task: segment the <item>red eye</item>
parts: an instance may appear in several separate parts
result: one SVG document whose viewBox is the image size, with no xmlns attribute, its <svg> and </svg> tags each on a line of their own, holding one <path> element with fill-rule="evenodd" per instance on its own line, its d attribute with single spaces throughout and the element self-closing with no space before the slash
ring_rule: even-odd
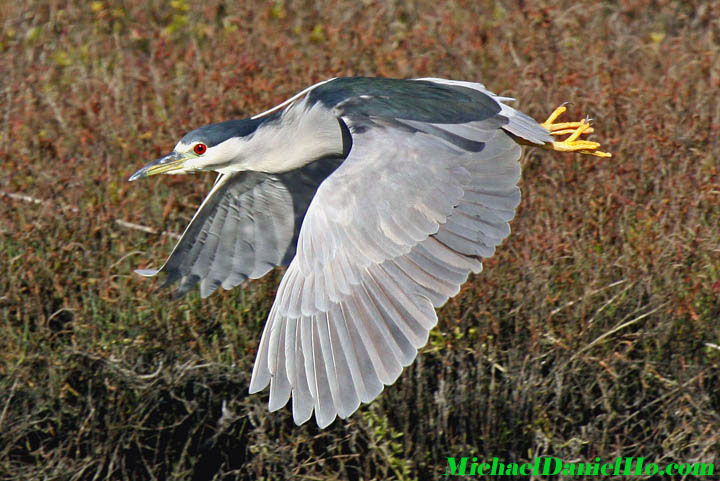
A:
<svg viewBox="0 0 720 481">
<path fill-rule="evenodd" d="M 199 143 L 193 147 L 193 151 L 198 155 L 201 155 L 205 153 L 207 149 L 207 147 L 205 144 Z"/>
</svg>

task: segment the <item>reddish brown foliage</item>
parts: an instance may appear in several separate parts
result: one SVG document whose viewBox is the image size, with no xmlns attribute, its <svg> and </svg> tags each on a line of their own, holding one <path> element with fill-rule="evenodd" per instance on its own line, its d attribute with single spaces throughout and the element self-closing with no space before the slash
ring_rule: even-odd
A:
<svg viewBox="0 0 720 481">
<path fill-rule="evenodd" d="M 4 195 L 0 210 L 0 470 L 8 478 L 93 479 L 241 478 L 306 476 L 315 479 L 432 477 L 445 471 L 445 455 L 496 456 L 520 462 L 539 454 L 585 459 L 642 456 L 657 462 L 719 462 L 720 401 L 720 3 L 625 1 L 598 4 L 554 1 L 348 2 L 171 2 L 129 0 L 124 2 L 7 2 L 0 13 L 0 166 L 0 190 L 47 201 L 43 205 Z M 518 107 L 540 119 L 565 100 L 574 102 L 571 112 L 596 118 L 596 137 L 615 154 L 608 160 L 530 150 L 524 160 L 523 201 L 510 238 L 440 314 L 439 328 L 416 363 L 377 402 L 321 433 L 311 425 L 295 428 L 287 411 L 268 415 L 263 396 L 246 397 L 247 381 L 259 337 L 279 276 L 201 301 L 196 294 L 174 303 L 130 271 L 163 261 L 174 239 L 123 227 L 119 220 L 180 232 L 212 182 L 212 177 L 171 177 L 130 185 L 125 180 L 137 167 L 169 150 L 185 131 L 213 121 L 247 116 L 270 107 L 315 81 L 345 75 L 406 77 L 431 76 L 483 81 L 494 92 L 519 98 Z"/>
</svg>

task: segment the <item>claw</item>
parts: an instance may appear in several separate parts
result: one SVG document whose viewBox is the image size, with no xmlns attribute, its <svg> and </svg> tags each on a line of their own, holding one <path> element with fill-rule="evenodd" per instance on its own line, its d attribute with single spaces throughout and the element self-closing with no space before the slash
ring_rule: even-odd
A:
<svg viewBox="0 0 720 481">
<path fill-rule="evenodd" d="M 540 125 L 548 130 L 551 135 L 555 136 L 570 135 L 562 141 L 555 141 L 546 144 L 545 148 L 551 150 L 567 152 L 575 152 L 602 157 L 612 157 L 610 153 L 599 151 L 600 143 L 584 140 L 577 140 L 583 135 L 587 135 L 595 131 L 591 126 L 592 119 L 588 117 L 578 122 L 571 122 L 555 123 L 555 120 L 567 111 L 567 102 L 553 110 L 547 120 Z"/>
</svg>

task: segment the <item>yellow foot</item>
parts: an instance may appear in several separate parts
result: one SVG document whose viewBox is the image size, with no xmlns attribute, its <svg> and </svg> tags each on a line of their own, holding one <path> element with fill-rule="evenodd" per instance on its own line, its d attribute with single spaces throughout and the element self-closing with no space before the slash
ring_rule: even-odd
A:
<svg viewBox="0 0 720 481">
<path fill-rule="evenodd" d="M 589 134 L 594 131 L 587 119 L 576 122 L 571 122 L 555 123 L 555 120 L 567 110 L 564 104 L 555 109 L 545 122 L 544 121 L 541 125 L 548 130 L 551 135 L 561 136 L 570 134 L 566 139 L 545 144 L 546 149 L 565 152 L 575 152 L 602 157 L 612 157 L 610 153 L 599 151 L 600 144 L 596 142 L 579 139 L 580 136 Z"/>
</svg>

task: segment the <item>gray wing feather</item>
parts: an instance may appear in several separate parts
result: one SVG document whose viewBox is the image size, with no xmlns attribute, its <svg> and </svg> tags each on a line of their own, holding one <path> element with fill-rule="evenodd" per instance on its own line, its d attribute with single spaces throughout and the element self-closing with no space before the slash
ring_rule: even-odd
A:
<svg viewBox="0 0 720 481">
<path fill-rule="evenodd" d="M 218 273 L 212 278 L 207 277 L 214 263 L 217 270 L 217 264 L 226 263 L 228 262 L 220 259 L 217 253 L 222 237 L 222 232 L 230 222 L 225 222 L 229 208 L 226 202 L 221 202 L 218 206 L 211 226 L 206 232 L 205 241 L 202 249 L 195 249 L 198 253 L 197 257 L 194 263 L 197 267 L 197 272 L 192 273 L 201 279 L 200 286 L 201 296 L 204 298 L 210 295 L 220 284 L 224 279 L 216 277 Z M 203 245 L 198 242 L 197 246 Z"/>
<path fill-rule="evenodd" d="M 351 348 L 348 350 L 344 347 L 338 332 L 338 323 L 330 321 L 330 309 L 327 314 L 327 324 L 330 335 L 331 347 L 331 353 L 337 373 L 336 377 L 338 384 L 337 388 L 338 393 L 335 399 L 335 405 L 338 410 L 338 416 L 345 418 L 351 414 L 359 407 L 361 398 L 359 393 L 364 390 L 364 385 L 362 380 L 359 376 L 359 370 L 354 352 Z M 323 357 L 327 358 L 326 353 Z"/>
<path fill-rule="evenodd" d="M 358 349 L 352 342 L 341 303 L 333 303 L 328 311 L 328 317 L 331 329 L 338 341 L 339 350 L 343 353 L 351 376 L 345 379 L 339 378 L 343 383 L 341 391 L 350 393 L 346 397 L 353 399 L 351 392 L 355 392 L 355 410 L 359 405 L 359 401 L 366 401 L 373 398 L 374 386 L 379 386 L 378 393 L 383 389 L 375 377 L 371 365 L 366 372 L 363 365 L 364 358 L 359 354 Z M 350 404 L 342 404 L 337 413 L 342 416 L 344 411 L 350 410 Z M 340 357 L 336 356 L 336 365 Z"/>
<path fill-rule="evenodd" d="M 336 351 L 333 347 L 333 343 L 330 334 L 328 319 L 326 311 L 321 311 L 318 315 L 314 326 L 317 331 L 316 338 L 316 350 L 319 345 L 321 352 L 316 352 L 315 357 L 317 359 L 325 360 L 324 366 L 327 385 L 333 402 L 327 405 L 332 406 L 337 405 L 340 401 L 339 376 L 336 364 Z M 321 367 L 324 363 L 317 363 Z M 332 419 L 336 415 L 332 413 Z"/>
<path fill-rule="evenodd" d="M 309 316 L 301 316 L 299 319 L 300 326 L 301 346 L 303 350 L 305 373 L 310 394 L 313 399 L 317 399 L 318 395 L 317 382 L 315 374 L 314 357 L 314 352 L 312 346 L 312 324 Z"/>
<path fill-rule="evenodd" d="M 270 369 L 273 374 L 273 381 L 271 385 L 269 400 L 269 410 L 274 411 L 284 406 L 289 399 L 291 392 L 291 385 L 286 372 L 285 351 L 284 346 L 285 338 L 286 322 L 280 322 L 271 334 L 270 343 L 270 356 L 271 362 Z"/>
<path fill-rule="evenodd" d="M 254 244 L 254 220 L 251 215 L 252 210 L 239 205 L 237 201 L 230 203 L 235 228 L 232 229 L 234 233 L 232 257 L 230 272 L 225 281 L 223 281 L 222 287 L 227 290 L 245 281 L 253 270 L 255 253 Z M 253 202 L 251 198 L 247 202 L 249 203 Z"/>
<path fill-rule="evenodd" d="M 427 81 L 443 85 L 452 86 L 459 88 L 468 88 L 482 93 L 490 97 L 501 106 L 500 115 L 508 118 L 508 123 L 501 128 L 515 135 L 533 143 L 540 145 L 554 140 L 547 130 L 543 127 L 533 118 L 505 104 L 504 102 L 516 100 L 512 98 L 499 96 L 488 90 L 483 84 L 472 82 L 451 80 L 438 78 L 423 78 L 416 81 Z"/>
<path fill-rule="evenodd" d="M 226 175 L 219 178 L 188 226 L 164 265 L 157 271 L 140 271 L 144 275 L 154 275 L 161 271 L 167 274 L 163 287 L 180 281 L 180 286 L 174 294 L 181 297 L 200 280 L 201 297 L 207 297 L 220 286 L 227 290 L 250 278 L 260 278 L 275 266 L 287 265 L 294 256 L 301 223 L 312 198 L 321 182 L 341 164 L 342 158 L 323 158 L 296 170 L 281 174 L 271 174 L 249 171 Z"/>
<path fill-rule="evenodd" d="M 507 125 L 490 116 L 484 121 L 473 121 L 460 125 L 368 117 L 338 108 L 338 113 L 348 125 L 354 144 L 347 159 L 318 189 L 301 227 L 297 253 L 281 282 L 268 324 L 298 326 L 293 347 L 285 340 L 284 367 L 265 345 L 281 342 L 265 329 L 250 383 L 250 393 L 278 383 L 283 389 L 285 372 L 291 372 L 294 422 L 301 424 L 315 412 L 317 424 L 324 428 L 336 418 L 350 416 L 362 402 L 370 402 L 412 362 L 438 320 L 434 310 L 457 293 L 469 274 L 483 269 L 479 257 L 488 256 L 509 232 L 508 224 L 519 202 L 520 147 L 507 132 Z M 270 400 L 276 409 L 280 396 Z"/>
<path fill-rule="evenodd" d="M 334 373 L 334 359 L 330 350 L 327 357 L 324 352 L 328 350 L 329 346 L 325 344 L 329 342 L 328 337 L 321 337 L 319 326 L 320 323 L 319 316 L 314 316 L 311 321 L 312 329 L 312 340 L 315 377 L 317 389 L 317 401 L 315 411 L 316 418 L 318 425 L 327 426 L 334 420 L 337 414 L 337 410 L 335 407 L 336 398 L 333 394 L 333 385 L 337 386 L 337 380 L 329 375 Z"/>
<path fill-rule="evenodd" d="M 312 416 L 313 408 L 312 396 L 311 396 L 305 373 L 305 360 L 301 343 L 299 320 L 296 320 L 298 327 L 295 336 L 293 345 L 296 356 L 294 369 L 293 400 L 293 417 L 296 424 L 301 424 L 307 421 Z"/>
<path fill-rule="evenodd" d="M 293 419 L 295 423 L 299 425 L 309 420 L 313 412 L 313 407 L 312 396 L 310 395 L 306 377 L 304 374 L 304 361 L 303 352 L 299 342 L 300 341 L 299 332 L 297 332 L 295 340 L 295 348 L 297 355 L 295 367 L 296 370 L 294 374 L 295 383 L 292 390 L 293 402 Z"/>
<path fill-rule="evenodd" d="M 226 215 L 227 220 L 223 225 L 220 232 L 217 251 L 211 268 L 208 272 L 215 272 L 215 283 L 221 283 L 229 287 L 231 285 L 227 283 L 233 272 L 233 258 L 235 249 L 236 235 L 238 230 L 237 219 L 232 219 L 235 214 L 236 210 L 232 203 L 228 203 Z M 213 290 L 219 286 L 214 285 Z"/>
</svg>

